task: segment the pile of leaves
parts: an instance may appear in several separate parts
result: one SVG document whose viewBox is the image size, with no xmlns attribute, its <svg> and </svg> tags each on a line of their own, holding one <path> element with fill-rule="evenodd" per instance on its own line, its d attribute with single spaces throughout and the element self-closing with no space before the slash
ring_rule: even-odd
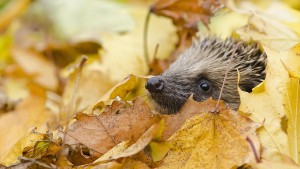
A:
<svg viewBox="0 0 300 169">
<path fill-rule="evenodd" d="M 142 168 L 178 169 L 187 168 L 223 169 L 232 168 L 275 168 L 299 169 L 300 157 L 300 74 L 300 2 L 291 0 L 279 1 L 268 0 L 260 2 L 256 1 L 210 0 L 162 0 L 154 2 L 127 0 L 74 0 L 70 1 L 58 0 L 5 0 L 0 2 L 0 137 L 0 168 Z M 266 79 L 250 93 L 244 92 L 237 87 L 240 95 L 241 103 L 238 111 L 231 110 L 225 102 L 209 99 L 203 102 L 196 102 L 190 97 L 178 113 L 170 115 L 161 115 L 153 109 L 144 86 L 149 74 L 160 74 L 185 49 L 189 46 L 197 33 L 200 37 L 211 34 L 225 38 L 231 36 L 247 41 L 257 41 L 267 55 Z M 145 19 L 149 23 L 145 34 Z M 147 40 L 145 49 L 143 38 Z"/>
</svg>

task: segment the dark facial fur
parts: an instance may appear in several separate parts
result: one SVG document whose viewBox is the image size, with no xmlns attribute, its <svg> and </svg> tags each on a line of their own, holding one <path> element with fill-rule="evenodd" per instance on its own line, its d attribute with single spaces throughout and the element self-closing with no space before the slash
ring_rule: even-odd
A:
<svg viewBox="0 0 300 169">
<path fill-rule="evenodd" d="M 213 37 L 207 37 L 202 40 L 197 41 L 178 58 L 162 75 L 149 79 L 146 86 L 156 107 L 161 113 L 169 114 L 178 112 L 189 96 L 193 94 L 194 99 L 198 101 L 203 101 L 211 97 L 216 100 L 218 99 L 224 78 L 231 56 L 239 42 L 239 44 L 235 56 L 232 61 L 222 95 L 222 100 L 228 103 L 233 109 L 237 109 L 239 104 L 239 95 L 237 89 L 237 69 L 239 70 L 241 78 L 239 83 L 241 89 L 249 92 L 265 78 L 266 53 L 260 51 L 258 45 L 254 43 L 250 44 L 234 40 L 231 38 L 224 40 Z"/>
</svg>

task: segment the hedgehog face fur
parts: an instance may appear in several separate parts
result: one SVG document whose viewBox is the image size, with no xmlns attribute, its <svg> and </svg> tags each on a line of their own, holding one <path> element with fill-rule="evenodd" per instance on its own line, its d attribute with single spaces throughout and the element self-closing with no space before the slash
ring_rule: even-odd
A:
<svg viewBox="0 0 300 169">
<path fill-rule="evenodd" d="M 241 78 L 239 83 L 241 89 L 249 92 L 265 78 L 266 53 L 260 51 L 258 45 L 254 43 L 250 44 L 228 38 L 225 40 L 213 37 L 207 37 L 194 43 L 191 47 L 181 54 L 177 60 L 161 75 L 148 79 L 146 87 L 156 107 L 161 113 L 168 114 L 177 113 L 188 98 L 189 96 L 193 95 L 193 98 L 197 101 L 203 101 L 211 97 L 216 100 L 218 99 L 224 78 L 232 53 L 235 51 L 234 57 L 230 65 L 229 71 L 222 95 L 222 100 L 228 103 L 233 109 L 237 109 L 239 104 L 239 95 L 237 89 L 237 69 L 239 70 Z M 236 50 L 234 49 L 238 46 Z"/>
</svg>

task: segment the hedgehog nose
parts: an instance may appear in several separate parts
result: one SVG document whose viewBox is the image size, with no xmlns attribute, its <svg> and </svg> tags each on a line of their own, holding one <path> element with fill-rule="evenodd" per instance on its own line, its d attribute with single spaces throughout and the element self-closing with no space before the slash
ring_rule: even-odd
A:
<svg viewBox="0 0 300 169">
<path fill-rule="evenodd" d="M 153 92 L 157 93 L 162 91 L 164 87 L 164 83 L 162 79 L 158 76 L 154 77 L 153 77 L 149 79 L 148 80 L 145 86 L 145 87 L 149 92 Z"/>
</svg>

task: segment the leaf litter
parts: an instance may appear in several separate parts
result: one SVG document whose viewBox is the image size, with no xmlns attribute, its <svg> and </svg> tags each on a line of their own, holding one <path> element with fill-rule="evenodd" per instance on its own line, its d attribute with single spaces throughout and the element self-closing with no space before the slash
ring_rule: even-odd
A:
<svg viewBox="0 0 300 169">
<path fill-rule="evenodd" d="M 134 168 L 235 168 L 249 165 L 254 168 L 298 168 L 299 158 L 298 116 L 299 88 L 299 24 L 300 16 L 297 5 L 288 1 L 260 3 L 256 4 L 252 1 L 199 1 L 163 0 L 155 2 L 150 7 L 141 1 L 137 7 L 134 2 L 102 1 L 87 2 L 78 0 L 66 8 L 56 8 L 57 12 L 53 13 L 53 8 L 64 2 L 53 1 L 26 2 L 22 8 L 25 17 L 17 18 L 22 14 L 13 10 L 12 20 L 0 26 L 6 29 L 6 34 L 0 37 L 0 44 L 6 46 L 1 48 L 0 92 L 4 97 L 15 101 L 10 109 L 1 108 L 0 124 L 1 132 L 0 164 L 18 168 Z M 191 42 L 195 34 L 207 30 L 212 34 L 224 31 L 228 37 L 232 35 L 248 41 L 254 40 L 259 42 L 268 55 L 267 79 L 250 93 L 239 91 L 241 98 L 241 105 L 238 112 L 231 110 L 222 100 L 215 111 L 216 102 L 210 99 L 201 103 L 196 102 L 190 98 L 177 114 L 169 115 L 158 114 L 149 104 L 144 87 L 146 76 L 150 68 L 150 72 L 157 74 L 163 71 Z M 148 42 L 150 56 L 155 56 L 151 66 L 144 60 L 141 42 L 145 18 L 149 9 L 152 13 Z M 77 60 L 84 54 L 88 60 L 78 71 Z M 86 18 L 102 17 L 104 10 L 108 14 L 106 18 L 91 22 Z M 170 17 L 174 25 L 168 20 L 154 15 Z M 49 8 L 41 13 L 40 9 L 44 8 L 46 3 Z M 155 46 L 159 46 L 156 51 L 152 50 Z M 75 16 L 71 11 L 78 11 Z M 90 12 L 85 9 L 93 7 Z M 4 100 L 3 105 L 10 103 Z M 33 22 L 39 17 L 38 22 Z"/>
</svg>

